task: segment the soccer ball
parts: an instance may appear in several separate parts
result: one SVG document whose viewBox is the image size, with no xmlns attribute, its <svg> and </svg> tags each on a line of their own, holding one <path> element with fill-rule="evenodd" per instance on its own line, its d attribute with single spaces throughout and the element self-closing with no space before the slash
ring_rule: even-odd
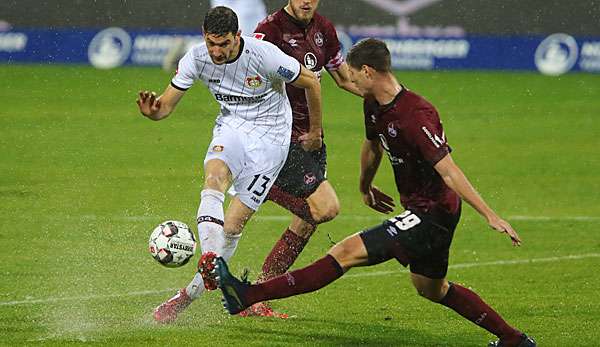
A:
<svg viewBox="0 0 600 347">
<path fill-rule="evenodd" d="M 149 250 L 153 258 L 161 264 L 167 267 L 179 267 L 184 265 L 195 255 L 196 245 L 194 234 L 186 224 L 178 221 L 165 221 L 156 227 L 151 233 L 149 241 Z"/>
</svg>

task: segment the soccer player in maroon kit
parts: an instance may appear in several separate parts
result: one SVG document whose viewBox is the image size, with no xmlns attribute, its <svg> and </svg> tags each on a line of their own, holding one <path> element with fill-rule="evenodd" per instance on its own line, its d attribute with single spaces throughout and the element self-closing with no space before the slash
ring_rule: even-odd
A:
<svg viewBox="0 0 600 347">
<path fill-rule="evenodd" d="M 310 127 L 305 91 L 288 84 L 286 90 L 292 107 L 293 121 L 291 144 L 286 163 L 277 178 L 267 198 L 287 209 L 294 215 L 291 223 L 274 246 L 264 262 L 260 281 L 282 274 L 289 269 L 303 249 L 314 232 L 317 224 L 332 220 L 339 213 L 339 203 L 335 191 L 326 178 L 326 147 L 310 152 L 305 151 L 301 145 L 304 135 L 309 131 Z M 357 95 L 361 95 L 351 81 L 347 65 L 341 52 L 341 46 L 334 27 L 330 21 L 316 12 L 320 0 L 289 0 L 285 7 L 269 16 L 257 26 L 254 36 L 274 44 L 287 54 L 293 57 L 320 77 L 323 68 L 331 75 L 338 86 Z M 258 303 L 239 314 L 243 316 L 252 315 L 286 317 L 286 315 L 277 313 L 264 303 Z"/>
<path fill-rule="evenodd" d="M 360 190 L 367 205 L 383 213 L 393 212 L 393 198 L 378 190 L 372 183 L 385 149 L 392 165 L 404 212 L 374 227 L 352 235 L 334 246 L 325 257 L 306 267 L 255 285 L 240 281 L 230 274 L 222 257 L 216 260 L 216 272 L 227 310 L 233 315 L 255 302 L 287 297 L 316 290 L 334 281 L 353 267 L 374 265 L 394 258 L 405 266 L 410 265 L 411 280 L 418 293 L 431 301 L 451 308 L 462 316 L 497 336 L 500 340 L 492 342 L 488 346 L 521 347 L 535 347 L 535 341 L 505 322 L 501 316 L 475 293 L 461 285 L 446 281 L 449 249 L 460 215 L 462 198 L 486 219 L 491 228 L 509 236 L 514 245 L 520 245 L 521 241 L 516 231 L 484 202 L 458 166 L 452 160 L 449 147 L 436 109 L 426 99 L 400 85 L 391 71 L 390 53 L 384 42 L 374 39 L 367 39 L 356 44 L 348 55 L 351 79 L 364 94 L 364 108 L 366 135 L 361 154 Z"/>
</svg>

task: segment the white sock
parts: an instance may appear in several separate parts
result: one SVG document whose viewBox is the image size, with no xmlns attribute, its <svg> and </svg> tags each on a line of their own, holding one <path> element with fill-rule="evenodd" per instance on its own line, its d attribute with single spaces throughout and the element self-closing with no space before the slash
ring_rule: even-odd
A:
<svg viewBox="0 0 600 347">
<path fill-rule="evenodd" d="M 216 190 L 210 189 L 204 189 L 201 193 L 201 200 L 197 215 L 198 227 L 198 232 L 202 253 L 213 252 L 219 255 L 223 254 L 223 248 L 225 244 L 225 235 L 223 231 L 224 211 L 223 212 L 224 194 Z"/>
<path fill-rule="evenodd" d="M 186 291 L 189 297 L 193 300 L 197 299 L 205 289 L 203 280 L 201 275 L 197 272 L 194 277 L 192 281 L 190 282 L 186 288 Z"/>
<path fill-rule="evenodd" d="M 226 261 L 230 261 L 229 260 L 234 253 L 237 247 L 239 241 L 241 237 L 241 234 L 237 235 L 226 235 L 225 238 L 225 242 L 223 246 L 223 251 L 221 255 Z"/>
</svg>

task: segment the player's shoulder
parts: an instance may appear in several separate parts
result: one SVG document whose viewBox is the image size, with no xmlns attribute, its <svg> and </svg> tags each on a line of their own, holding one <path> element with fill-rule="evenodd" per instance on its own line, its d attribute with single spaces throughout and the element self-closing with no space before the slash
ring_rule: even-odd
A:
<svg viewBox="0 0 600 347">
<path fill-rule="evenodd" d="M 284 10 L 280 10 L 273 13 L 268 16 L 258 23 L 255 33 L 259 33 L 263 35 L 271 35 L 274 33 L 278 33 L 283 24 L 282 21 L 283 18 L 281 12 Z"/>
<path fill-rule="evenodd" d="M 313 18 L 313 19 L 317 25 L 318 25 L 321 27 L 332 28 L 334 29 L 335 28 L 332 22 L 326 17 L 322 15 L 317 12 L 315 12 Z"/>
<path fill-rule="evenodd" d="M 401 100 L 399 100 L 410 114 L 410 117 L 403 117 L 407 124 L 416 124 L 415 120 L 419 121 L 434 122 L 439 122 L 439 115 L 436 107 L 428 100 L 423 96 L 411 90 L 405 88 Z"/>
<path fill-rule="evenodd" d="M 270 42 L 254 36 L 244 37 L 245 44 L 244 48 L 249 49 L 257 53 L 263 57 L 268 54 L 275 50 L 281 50 L 277 46 Z"/>
</svg>

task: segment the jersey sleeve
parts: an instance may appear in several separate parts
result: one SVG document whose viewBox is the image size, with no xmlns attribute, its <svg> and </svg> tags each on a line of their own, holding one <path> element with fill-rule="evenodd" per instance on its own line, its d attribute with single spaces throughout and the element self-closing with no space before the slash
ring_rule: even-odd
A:
<svg viewBox="0 0 600 347">
<path fill-rule="evenodd" d="M 342 53 L 341 46 L 334 26 L 329 21 L 325 27 L 325 36 L 326 40 L 325 44 L 326 52 L 326 61 L 325 68 L 329 71 L 336 71 L 343 62 L 344 64 L 344 57 Z"/>
<path fill-rule="evenodd" d="M 301 64 L 297 60 L 281 51 L 278 47 L 269 42 L 265 42 L 266 46 L 265 54 L 263 57 L 263 67 L 266 71 L 266 75 L 283 81 L 286 83 L 292 83 L 296 81 L 300 75 L 301 71 Z"/>
<path fill-rule="evenodd" d="M 416 150 L 433 166 L 448 154 L 451 150 L 448 144 L 440 118 L 436 110 L 431 108 L 419 109 L 413 112 L 413 116 L 407 128 L 407 136 L 409 141 L 414 144 Z"/>
<path fill-rule="evenodd" d="M 171 81 L 171 85 L 175 88 L 184 91 L 190 88 L 193 84 L 197 78 L 198 74 L 197 67 L 193 54 L 193 50 L 189 50 L 179 61 L 177 72 Z"/>
</svg>

